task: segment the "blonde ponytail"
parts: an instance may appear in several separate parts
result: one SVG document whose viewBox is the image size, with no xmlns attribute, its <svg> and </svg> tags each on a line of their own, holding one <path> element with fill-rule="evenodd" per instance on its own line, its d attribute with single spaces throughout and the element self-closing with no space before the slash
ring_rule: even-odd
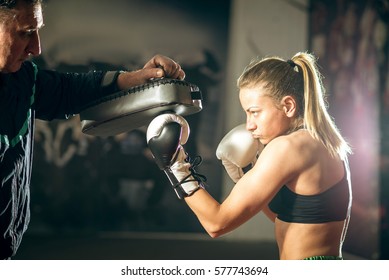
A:
<svg viewBox="0 0 389 280">
<path fill-rule="evenodd" d="M 343 159 L 349 154 L 351 154 L 351 148 L 342 136 L 337 128 L 333 119 L 328 113 L 325 95 L 325 90 L 322 83 L 322 77 L 318 68 L 316 59 L 312 54 L 301 52 L 295 55 L 291 60 L 301 69 L 304 82 L 304 126 L 314 138 L 322 142 L 332 156 L 338 155 Z"/>
</svg>

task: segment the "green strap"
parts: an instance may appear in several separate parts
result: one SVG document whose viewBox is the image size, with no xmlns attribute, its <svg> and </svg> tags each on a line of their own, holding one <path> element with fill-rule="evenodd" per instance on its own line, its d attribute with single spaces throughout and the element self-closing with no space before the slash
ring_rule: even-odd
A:
<svg viewBox="0 0 389 280">
<path fill-rule="evenodd" d="M 32 63 L 34 70 L 34 83 L 32 89 L 32 94 L 30 98 L 30 107 L 27 113 L 26 119 L 21 128 L 19 132 L 13 139 L 9 140 L 9 139 L 7 135 L 1 135 L 0 133 L 0 141 L 5 144 L 13 147 L 17 145 L 21 140 L 23 136 L 27 132 L 28 128 L 28 124 L 31 117 L 31 107 L 33 104 L 35 100 L 35 94 L 36 86 L 35 84 L 37 76 L 38 70 L 36 64 Z"/>
</svg>

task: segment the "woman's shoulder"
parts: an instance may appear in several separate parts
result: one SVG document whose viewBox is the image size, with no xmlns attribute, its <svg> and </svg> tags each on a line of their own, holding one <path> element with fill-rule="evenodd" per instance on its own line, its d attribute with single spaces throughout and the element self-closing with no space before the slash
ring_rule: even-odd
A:
<svg viewBox="0 0 389 280">
<path fill-rule="evenodd" d="M 324 145 L 317 140 L 313 138 L 307 130 L 300 130 L 289 134 L 280 136 L 274 139 L 267 145 L 266 150 L 274 156 L 279 155 L 297 162 L 297 161 L 304 165 L 308 162 L 311 162 L 316 157 L 325 152 Z"/>
<path fill-rule="evenodd" d="M 273 139 L 268 145 L 269 146 L 277 147 L 278 149 L 282 148 L 291 149 L 302 149 L 300 148 L 308 149 L 306 148 L 313 149 L 320 146 L 320 142 L 312 137 L 308 131 L 303 129 L 284 135 L 279 136 Z"/>
</svg>

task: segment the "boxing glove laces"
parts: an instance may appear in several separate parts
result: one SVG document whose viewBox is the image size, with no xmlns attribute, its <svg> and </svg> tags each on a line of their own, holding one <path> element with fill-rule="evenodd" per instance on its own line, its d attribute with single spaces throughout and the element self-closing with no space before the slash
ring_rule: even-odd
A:
<svg viewBox="0 0 389 280">
<path fill-rule="evenodd" d="M 190 196 L 200 188 L 204 188 L 204 183 L 207 181 L 205 176 L 196 172 L 195 168 L 200 164 L 202 160 L 200 156 L 196 156 L 192 161 L 185 151 L 183 146 L 189 138 L 190 130 L 188 123 L 183 117 L 175 114 L 162 114 L 153 119 L 150 123 L 147 129 L 147 142 L 154 159 L 159 168 L 164 171 L 168 178 L 179 199 Z"/>
</svg>

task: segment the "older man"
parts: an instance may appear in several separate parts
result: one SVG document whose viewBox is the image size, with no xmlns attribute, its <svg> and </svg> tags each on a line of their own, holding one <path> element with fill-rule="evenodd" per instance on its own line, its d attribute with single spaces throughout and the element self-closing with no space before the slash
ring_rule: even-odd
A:
<svg viewBox="0 0 389 280">
<path fill-rule="evenodd" d="M 16 253 L 30 220 L 30 211 L 29 206 L 30 200 L 29 191 L 32 166 L 33 139 L 35 119 L 51 120 L 56 119 L 64 119 L 70 115 L 77 114 L 87 104 L 96 99 L 119 90 L 128 88 L 144 83 L 152 78 L 167 77 L 178 79 L 182 79 L 186 76 L 179 64 L 167 57 L 160 55 L 154 56 L 141 70 L 125 72 L 102 72 L 96 71 L 85 73 L 62 73 L 40 69 L 33 63 L 27 60 L 31 56 L 38 56 L 41 52 L 39 32 L 44 25 L 41 0 L 0 0 L 0 259 L 9 259 Z"/>
</svg>

